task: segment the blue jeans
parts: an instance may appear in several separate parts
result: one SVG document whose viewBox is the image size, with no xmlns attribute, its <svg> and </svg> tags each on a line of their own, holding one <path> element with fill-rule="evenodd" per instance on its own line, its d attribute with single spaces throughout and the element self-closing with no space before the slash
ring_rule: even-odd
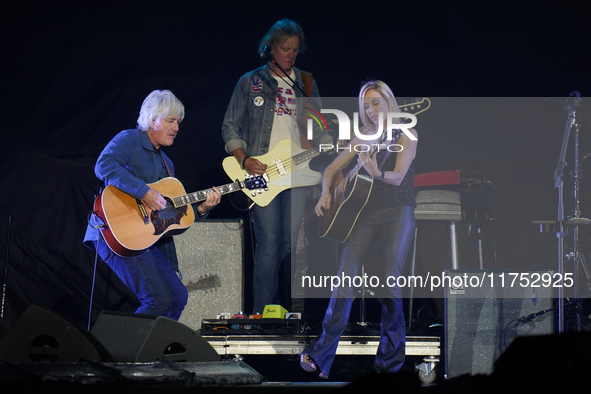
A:
<svg viewBox="0 0 591 394">
<path fill-rule="evenodd" d="M 95 246 L 104 262 L 115 272 L 122 281 L 138 299 L 141 304 L 135 313 L 167 317 L 174 320 L 178 321 L 188 301 L 188 291 L 178 277 L 174 269 L 157 247 L 153 245 L 143 253 L 136 257 L 124 258 L 113 253 L 104 241 L 94 241 Z"/>
<path fill-rule="evenodd" d="M 381 282 L 389 276 L 401 276 L 406 256 L 415 230 L 414 207 L 404 206 L 394 208 L 372 211 L 362 212 L 349 237 L 343 246 L 338 276 L 342 274 L 352 277 L 360 275 L 364 257 L 368 252 L 380 239 L 383 250 L 382 275 Z M 381 337 L 374 363 L 375 370 L 392 373 L 398 371 L 403 365 L 405 358 L 405 323 L 403 305 L 400 288 L 395 287 L 388 289 L 381 301 Z M 334 360 L 340 337 L 347 326 L 356 289 L 352 287 L 336 287 L 333 292 L 322 324 L 323 332 L 314 345 L 303 351 L 314 358 L 322 372 L 328 376 Z"/>
<path fill-rule="evenodd" d="M 309 187 L 300 187 L 282 191 L 265 207 L 253 206 L 254 223 L 253 227 L 256 240 L 253 284 L 254 302 L 253 313 L 263 313 L 266 304 L 280 304 L 289 310 L 291 306 L 291 283 L 295 266 L 295 257 L 292 265 L 292 250 L 295 254 L 298 235 L 306 205 Z"/>
</svg>

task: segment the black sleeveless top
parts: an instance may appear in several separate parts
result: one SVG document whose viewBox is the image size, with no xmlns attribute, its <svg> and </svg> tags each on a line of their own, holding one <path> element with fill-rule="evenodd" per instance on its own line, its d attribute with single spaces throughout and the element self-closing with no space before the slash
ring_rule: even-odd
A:
<svg viewBox="0 0 591 394">
<path fill-rule="evenodd" d="M 399 186 L 388 184 L 374 178 L 372 189 L 367 203 L 364 209 L 370 209 L 374 210 L 391 208 L 401 206 L 409 206 L 416 207 L 414 184 L 414 161 L 412 162 L 403 180 Z M 386 161 L 381 167 L 381 171 L 390 171 L 394 170 L 396 162 L 397 152 L 391 152 Z M 377 154 L 377 162 L 379 166 L 388 150 L 380 150 Z"/>
</svg>

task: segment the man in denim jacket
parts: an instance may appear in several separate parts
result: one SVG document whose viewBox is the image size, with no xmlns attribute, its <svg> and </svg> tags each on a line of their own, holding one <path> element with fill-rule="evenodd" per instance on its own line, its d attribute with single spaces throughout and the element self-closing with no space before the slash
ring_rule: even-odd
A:
<svg viewBox="0 0 591 394">
<path fill-rule="evenodd" d="M 243 75 L 237 84 L 224 117 L 222 132 L 227 153 L 232 154 L 243 169 L 253 175 L 263 175 L 269 163 L 262 163 L 252 157 L 266 154 L 281 140 L 289 138 L 299 147 L 311 141 L 302 140 L 304 96 L 293 81 L 312 93 L 307 96 L 319 97 L 318 89 L 311 75 L 293 67 L 297 56 L 305 47 L 304 35 L 300 26 L 291 20 L 283 19 L 275 24 L 262 39 L 259 46 L 259 52 L 264 52 L 268 48 L 274 61 Z M 308 187 L 295 187 L 281 192 L 265 208 L 255 205 L 253 209 L 254 223 L 254 234 L 256 239 L 254 277 L 254 313 L 263 313 L 266 304 L 279 304 L 291 309 L 291 292 L 290 287 L 292 278 L 291 253 L 295 248 L 308 194 Z M 313 145 L 333 142 L 328 135 L 315 128 Z"/>
</svg>

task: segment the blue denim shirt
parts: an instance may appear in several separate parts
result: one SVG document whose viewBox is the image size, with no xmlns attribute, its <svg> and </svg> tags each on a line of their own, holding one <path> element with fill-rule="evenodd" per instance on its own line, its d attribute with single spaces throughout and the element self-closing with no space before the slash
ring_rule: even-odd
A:
<svg viewBox="0 0 591 394">
<path fill-rule="evenodd" d="M 232 96 L 225 115 L 222 126 L 222 134 L 225 144 L 225 150 L 229 155 L 236 149 L 241 147 L 247 155 L 256 156 L 262 155 L 268 152 L 273 124 L 278 84 L 269 71 L 269 67 L 266 65 L 245 74 L 239 79 Z M 315 125 L 313 145 L 317 146 L 321 143 L 332 143 L 330 136 L 322 132 Z M 302 93 L 295 88 L 297 100 L 296 112 L 298 116 L 298 122 L 301 128 L 303 105 Z M 303 82 L 300 70 L 294 67 L 296 82 L 303 86 Z M 319 92 L 315 81 L 313 81 L 313 97 L 319 97 Z M 292 138 L 300 139 L 299 130 L 292 130 Z M 257 106 L 255 100 L 264 100 L 262 105 Z"/>
<path fill-rule="evenodd" d="M 174 167 L 172 162 L 165 153 L 154 148 L 147 133 L 137 129 L 131 129 L 120 132 L 109 142 L 100 155 L 95 166 L 95 175 L 103 181 L 105 185 L 112 185 L 135 198 L 142 199 L 150 187 L 148 185 L 171 175 L 174 176 Z M 84 245 L 94 249 L 93 241 L 101 241 L 100 230 L 92 226 L 97 224 L 95 215 L 91 215 L 84 239 Z M 172 241 L 172 237 L 164 237 L 156 243 L 174 267 L 178 264 Z M 163 157 L 166 162 L 171 173 L 170 175 L 163 161 Z M 199 220 L 206 219 L 207 215 L 197 219 Z M 169 244 L 164 249 L 161 244 Z"/>
</svg>

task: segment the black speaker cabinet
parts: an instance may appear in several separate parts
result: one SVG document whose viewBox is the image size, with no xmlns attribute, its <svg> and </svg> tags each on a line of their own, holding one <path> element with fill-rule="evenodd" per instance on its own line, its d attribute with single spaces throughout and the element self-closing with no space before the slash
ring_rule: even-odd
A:
<svg viewBox="0 0 591 394">
<path fill-rule="evenodd" d="M 179 321 L 195 330 L 200 329 L 202 319 L 216 318 L 217 314 L 224 313 L 237 313 L 244 309 L 243 258 L 244 252 L 243 219 L 224 219 L 222 220 L 208 220 L 196 222 L 184 233 L 175 237 L 175 242 L 182 279 L 189 293 L 188 303 Z"/>
<path fill-rule="evenodd" d="M 100 362 L 109 362 L 113 361 L 112 357 L 99 341 L 82 328 L 78 328 L 63 318 L 49 311 L 34 305 L 30 305 L 0 340 L 0 360 L 12 362 L 56 362 L 63 363 L 90 360 Z"/>
<path fill-rule="evenodd" d="M 451 378 L 466 374 L 490 374 L 497 359 L 517 336 L 540 335 L 554 333 L 554 314 L 550 311 L 525 322 L 518 320 L 543 311 L 551 310 L 554 305 L 553 288 L 546 285 L 542 278 L 547 279 L 550 271 L 461 270 L 446 270 L 445 275 L 449 278 L 445 282 L 444 318 L 445 328 L 445 376 Z"/>
<path fill-rule="evenodd" d="M 220 358 L 215 349 L 196 332 L 188 326 L 168 318 L 137 314 L 104 311 L 99 316 L 90 333 L 109 351 L 115 362 L 149 362 L 160 361 L 183 362 L 218 361 Z"/>
<path fill-rule="evenodd" d="M 499 382 L 499 386 L 510 387 L 512 392 L 530 392 L 551 391 L 550 387 L 558 388 L 563 392 L 576 392 L 587 386 L 589 369 L 591 369 L 591 332 L 571 332 L 551 335 L 518 337 L 496 361 L 492 379 Z"/>
</svg>

